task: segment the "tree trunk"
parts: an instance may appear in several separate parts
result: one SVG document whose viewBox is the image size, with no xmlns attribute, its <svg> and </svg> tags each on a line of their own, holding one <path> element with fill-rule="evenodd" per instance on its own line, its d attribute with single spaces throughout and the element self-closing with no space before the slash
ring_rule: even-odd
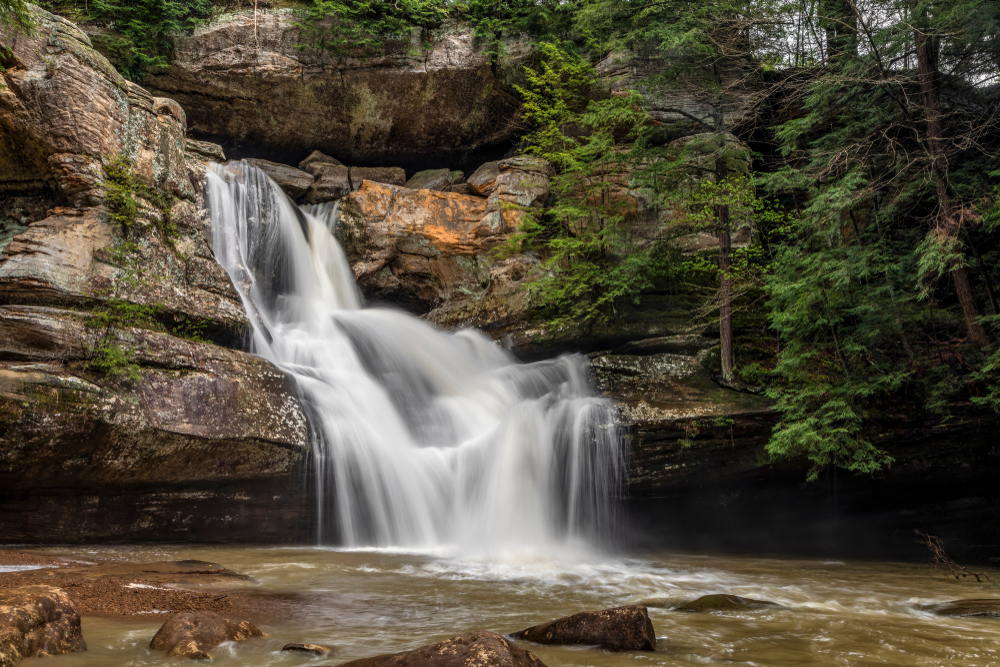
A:
<svg viewBox="0 0 1000 667">
<path fill-rule="evenodd" d="M 927 143 L 930 154 L 938 204 L 937 226 L 950 238 L 957 237 L 961 221 L 955 211 L 948 186 L 948 158 L 944 136 L 940 103 L 938 96 L 936 62 L 928 38 L 919 28 L 915 28 L 914 35 L 921 95 L 925 111 L 927 130 Z M 983 325 L 979 322 L 980 314 L 969 279 L 968 272 L 965 267 L 957 265 L 952 268 L 952 276 L 966 324 L 969 342 L 981 348 L 989 343 L 989 338 Z M 918 0 L 911 0 L 911 8 L 915 8 Z"/>
<path fill-rule="evenodd" d="M 720 298 L 720 339 L 721 373 L 723 380 L 729 381 L 733 380 L 734 360 L 732 318 L 732 279 L 730 271 L 731 261 L 731 240 L 729 210 L 728 205 L 718 206 L 719 230 L 718 236 L 719 240 Z"/>
<path fill-rule="evenodd" d="M 732 313 L 731 239 L 730 207 L 724 203 L 716 207 L 718 230 L 720 283 L 719 290 L 720 312 L 720 340 L 721 374 L 723 380 L 727 382 L 733 380 L 734 364 Z M 715 164 L 716 183 L 722 184 L 728 175 L 726 140 L 720 115 L 716 120 L 716 130 L 719 143 L 718 153 Z"/>
<path fill-rule="evenodd" d="M 827 58 L 832 61 L 846 55 L 858 55 L 857 24 L 857 18 L 853 4 L 848 0 L 821 0 L 820 7 L 820 22 L 825 32 L 827 45 Z"/>
</svg>

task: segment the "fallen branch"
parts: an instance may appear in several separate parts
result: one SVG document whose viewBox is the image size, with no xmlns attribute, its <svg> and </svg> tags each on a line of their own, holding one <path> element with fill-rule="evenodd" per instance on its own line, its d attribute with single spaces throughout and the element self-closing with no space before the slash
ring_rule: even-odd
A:
<svg viewBox="0 0 1000 667">
<path fill-rule="evenodd" d="M 923 544 L 928 547 L 932 555 L 932 563 L 934 563 L 936 569 L 941 566 L 948 568 L 949 574 L 959 579 L 971 576 L 975 578 L 977 582 L 981 582 L 983 577 L 988 582 L 995 585 L 995 583 L 986 572 L 972 572 L 957 563 L 947 555 L 944 550 L 943 541 L 940 537 L 929 535 L 918 530 L 913 531 L 919 538 L 918 543 Z"/>
</svg>

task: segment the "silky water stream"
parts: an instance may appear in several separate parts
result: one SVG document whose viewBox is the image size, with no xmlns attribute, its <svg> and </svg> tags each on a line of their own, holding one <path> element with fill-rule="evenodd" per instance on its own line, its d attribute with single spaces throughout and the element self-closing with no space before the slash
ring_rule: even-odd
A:
<svg viewBox="0 0 1000 667">
<path fill-rule="evenodd" d="M 142 562 L 195 559 L 217 562 L 253 578 L 237 587 L 283 600 L 282 612 L 258 623 L 268 636 L 212 650 L 219 667 L 324 665 L 421 646 L 472 630 L 492 630 L 503 634 L 574 612 L 637 603 L 647 604 L 658 635 L 657 652 L 612 654 L 592 648 L 529 646 L 548 667 L 705 664 L 792 665 L 1000 665 L 1000 620 L 940 618 L 919 609 L 920 604 L 997 595 L 991 587 L 953 580 L 925 565 L 646 554 L 638 558 L 616 555 L 614 537 L 621 520 L 615 505 L 624 481 L 624 464 L 614 405 L 593 395 L 585 359 L 575 356 L 522 365 L 477 331 L 444 333 L 402 312 L 364 307 L 336 235 L 337 205 L 298 209 L 259 171 L 242 163 L 210 170 L 209 187 L 217 256 L 239 290 L 253 326 L 253 349 L 294 377 L 312 426 L 319 509 L 318 546 L 295 548 L 173 546 L 46 549 L 78 559 Z M 147 647 L 163 616 L 124 619 L 83 618 L 89 652 L 25 661 L 26 667 L 107 667 L 176 664 Z M 670 608 L 713 592 L 774 601 L 781 607 L 742 612 L 684 613 Z M 285 642 L 314 642 L 336 647 L 334 655 L 320 659 L 279 651 Z"/>
</svg>

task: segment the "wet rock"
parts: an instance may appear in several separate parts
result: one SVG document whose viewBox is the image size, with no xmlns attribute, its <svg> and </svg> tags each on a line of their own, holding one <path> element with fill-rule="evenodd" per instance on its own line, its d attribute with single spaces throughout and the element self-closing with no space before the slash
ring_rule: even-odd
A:
<svg viewBox="0 0 1000 667">
<path fill-rule="evenodd" d="M 642 650 L 655 651 L 656 635 L 645 606 L 632 605 L 593 612 L 582 612 L 529 628 L 513 634 L 513 638 L 522 639 L 543 644 L 565 645 L 576 644 L 600 646 L 613 651 Z"/>
<path fill-rule="evenodd" d="M 447 169 L 432 169 L 418 172 L 405 183 L 404 187 L 417 190 L 426 189 L 426 190 L 447 191 L 452 182 L 451 172 Z"/>
<path fill-rule="evenodd" d="M 475 631 L 467 633 L 438 643 L 413 650 L 361 659 L 345 663 L 339 667 L 544 667 L 543 663 L 531 652 L 495 633 Z"/>
<path fill-rule="evenodd" d="M 767 601 L 745 598 L 739 596 L 724 594 L 713 594 L 704 596 L 675 608 L 675 611 L 698 612 L 730 611 L 751 610 L 780 607 L 777 603 Z"/>
<path fill-rule="evenodd" d="M 299 202 L 303 204 L 317 204 L 342 198 L 351 193 L 350 168 L 342 165 L 335 165 L 327 163 L 315 162 L 308 167 L 316 177 L 314 182 Z"/>
<path fill-rule="evenodd" d="M 1000 618 L 1000 598 L 988 598 L 986 599 L 975 599 L 959 600 L 920 606 L 921 610 L 930 612 L 940 616 L 959 617 L 981 617 Z"/>
<path fill-rule="evenodd" d="M 315 180 L 313 175 L 299 169 L 286 165 L 258 159 L 247 159 L 246 162 L 261 169 L 265 174 L 278 184 L 287 195 L 294 200 L 298 198 L 308 190 Z"/>
<path fill-rule="evenodd" d="M 220 145 L 214 143 L 185 138 L 185 155 L 190 159 L 213 161 L 221 163 L 225 162 L 226 158 L 223 149 Z"/>
<path fill-rule="evenodd" d="M 80 616 L 75 605 L 63 590 L 49 586 L 36 585 L 13 588 L 0 588 L 0 667 L 11 667 L 25 658 L 56 655 L 88 650 L 81 631 Z"/>
<path fill-rule="evenodd" d="M 351 189 L 355 192 L 361 188 L 364 181 L 370 181 L 383 184 L 399 186 L 403 186 L 406 181 L 405 172 L 403 169 L 396 167 L 351 167 L 350 172 Z"/>
<path fill-rule="evenodd" d="M 306 653 L 322 657 L 329 655 L 333 650 L 333 648 L 322 645 L 307 643 L 292 643 L 284 645 L 281 650 L 284 651 Z"/>
<path fill-rule="evenodd" d="M 298 169 L 314 173 L 310 170 L 310 166 L 316 164 L 328 164 L 336 166 L 343 166 L 341 162 L 334 158 L 325 154 L 315 149 L 312 153 L 299 163 Z"/>
<path fill-rule="evenodd" d="M 151 641 L 150 647 L 156 650 L 166 651 L 168 657 L 177 657 L 203 660 L 212 658 L 207 652 L 225 641 L 241 641 L 254 637 L 264 636 L 262 632 L 248 621 L 235 623 L 218 614 L 207 612 L 192 612 L 174 615 L 163 624 Z"/>
</svg>

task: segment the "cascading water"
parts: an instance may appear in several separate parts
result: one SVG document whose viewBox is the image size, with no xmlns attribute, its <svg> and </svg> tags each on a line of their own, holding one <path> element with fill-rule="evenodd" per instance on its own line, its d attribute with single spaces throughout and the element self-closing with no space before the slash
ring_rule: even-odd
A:
<svg viewBox="0 0 1000 667">
<path fill-rule="evenodd" d="M 535 547 L 603 537 L 616 523 L 615 502 L 625 474 L 614 405 L 593 395 L 585 358 L 575 355 L 523 365 L 482 334 L 470 329 L 447 334 L 410 315 L 390 309 L 364 308 L 350 267 L 335 237 L 336 204 L 299 209 L 263 172 L 242 162 L 210 168 L 208 176 L 215 253 L 241 295 L 253 328 L 253 350 L 294 377 L 311 417 L 320 515 L 320 540 L 359 546 L 425 547 L 448 544 L 489 551 L 525 545 Z"/>
</svg>

